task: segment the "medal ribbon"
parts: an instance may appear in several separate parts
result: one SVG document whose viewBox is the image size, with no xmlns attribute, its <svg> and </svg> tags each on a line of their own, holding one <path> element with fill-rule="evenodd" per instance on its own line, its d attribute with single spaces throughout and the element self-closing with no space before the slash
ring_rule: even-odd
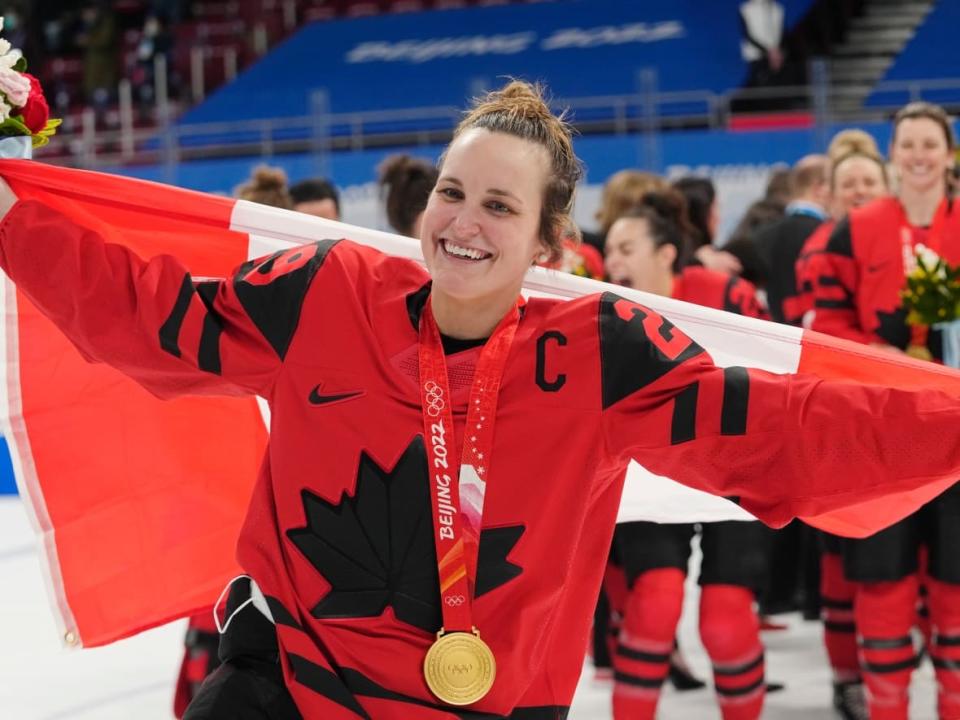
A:
<svg viewBox="0 0 960 720">
<path fill-rule="evenodd" d="M 419 320 L 419 374 L 424 433 L 429 474 L 434 535 L 439 574 L 443 632 L 473 632 L 472 601 L 485 489 L 488 478 L 498 395 L 505 365 L 519 322 L 520 300 L 501 321 L 483 347 L 475 371 L 469 398 L 463 444 L 460 461 L 454 461 L 455 431 L 449 382 L 441 339 L 429 297 Z"/>
</svg>

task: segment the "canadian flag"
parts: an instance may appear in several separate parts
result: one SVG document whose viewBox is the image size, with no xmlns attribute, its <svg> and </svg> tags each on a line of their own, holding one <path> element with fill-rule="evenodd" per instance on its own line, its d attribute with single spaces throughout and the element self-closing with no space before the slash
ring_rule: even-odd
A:
<svg viewBox="0 0 960 720">
<path fill-rule="evenodd" d="M 7 359 L 0 388 L 0 421 L 10 448 L 17 482 L 38 534 L 65 643 L 88 646 L 104 644 L 212 605 L 227 581 L 240 573 L 234 558 L 235 543 L 266 443 L 266 408 L 255 398 L 186 397 L 162 402 L 113 368 L 89 362 L 5 277 L 0 295 L 5 319 L 0 346 Z M 422 263 L 419 243 L 411 239 L 245 202 L 109 175 L 58 168 L 28 161 L 0 160 L 0 172 L 20 198 L 39 200 L 142 256 L 172 254 L 189 266 L 194 277 L 226 277 L 241 263 L 296 244 L 331 237 L 346 237 Z M 526 277 L 525 290 L 532 295 L 568 298 L 611 289 L 663 314 L 709 351 L 717 365 L 755 367 L 778 373 L 807 373 L 887 386 L 934 387 L 960 395 L 960 372 L 815 334 L 536 268 Z M 653 476 L 636 465 L 629 472 L 619 519 L 682 522 L 751 517 L 733 504 Z M 863 535 L 898 520 L 952 484 L 954 478 L 932 478 L 926 487 L 807 520 L 822 528 L 849 535 Z"/>
</svg>

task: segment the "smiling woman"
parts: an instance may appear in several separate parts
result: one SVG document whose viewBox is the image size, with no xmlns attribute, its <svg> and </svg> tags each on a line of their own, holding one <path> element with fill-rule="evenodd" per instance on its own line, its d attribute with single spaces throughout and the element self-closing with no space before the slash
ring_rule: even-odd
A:
<svg viewBox="0 0 960 720">
<path fill-rule="evenodd" d="M 882 197 L 854 210 L 834 228 L 817 267 L 812 328 L 927 359 L 942 358 L 942 335 L 935 327 L 908 324 L 901 293 L 921 245 L 931 249 L 951 264 L 960 263 L 960 210 L 950 195 L 948 174 L 953 167 L 956 142 L 949 118 L 941 107 L 920 101 L 903 107 L 895 116 L 890 154 L 897 185 L 897 197 Z M 921 575 L 929 596 L 930 618 L 935 630 L 929 650 L 939 681 L 939 717 L 960 717 L 960 668 L 951 649 L 960 646 L 960 556 L 954 551 L 960 542 L 960 486 L 955 486 L 916 513 L 868 539 L 843 542 L 844 576 L 856 584 L 855 620 L 870 717 L 906 719 L 909 684 L 915 653 L 911 639 Z"/>
<path fill-rule="evenodd" d="M 185 263 L 167 254 L 145 260 L 100 234 L 121 234 L 109 218 L 93 228 L 0 182 L 0 266 L 26 296 L 80 348 L 86 358 L 113 365 L 162 398 L 191 394 L 260 395 L 270 404 L 271 434 L 236 550 L 246 575 L 230 584 L 221 621 L 220 667 L 205 683 L 184 717 L 190 720 L 234 720 L 240 717 L 405 720 L 554 719 L 566 717 L 577 681 L 627 466 L 633 458 L 652 472 L 719 495 L 736 496 L 744 509 L 775 525 L 798 515 L 813 516 L 960 475 L 960 440 L 960 410 L 952 396 L 931 389 L 899 390 L 717 366 L 703 348 L 652 310 L 607 292 L 567 301 L 518 297 L 523 274 L 534 261 L 559 249 L 580 171 L 567 127 L 549 109 L 534 85 L 512 83 L 476 102 L 443 157 L 439 181 L 424 214 L 421 236 L 428 267 L 343 239 L 321 240 L 244 263 L 228 279 L 194 278 Z M 219 506 L 216 488 L 197 488 L 214 513 Z"/>
<path fill-rule="evenodd" d="M 568 126 L 549 112 L 538 88 L 515 81 L 477 105 L 462 121 L 441 160 L 440 176 L 427 206 L 421 228 L 421 246 L 433 280 L 432 305 L 441 332 L 456 338 L 486 338 L 518 296 L 525 272 L 539 259 L 555 260 L 561 252 L 562 230 L 573 225 L 570 217 L 576 185 L 583 172 L 574 153 Z"/>
</svg>

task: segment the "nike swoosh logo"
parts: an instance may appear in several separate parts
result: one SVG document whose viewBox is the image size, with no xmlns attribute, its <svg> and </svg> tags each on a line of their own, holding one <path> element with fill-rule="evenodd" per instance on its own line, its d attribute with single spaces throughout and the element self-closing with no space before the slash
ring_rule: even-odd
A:
<svg viewBox="0 0 960 720">
<path fill-rule="evenodd" d="M 310 393 L 307 400 L 313 405 L 322 405 L 334 403 L 360 397 L 366 393 L 361 390 L 342 393 L 328 394 L 321 394 L 320 390 L 324 384 L 320 383 Z"/>
</svg>

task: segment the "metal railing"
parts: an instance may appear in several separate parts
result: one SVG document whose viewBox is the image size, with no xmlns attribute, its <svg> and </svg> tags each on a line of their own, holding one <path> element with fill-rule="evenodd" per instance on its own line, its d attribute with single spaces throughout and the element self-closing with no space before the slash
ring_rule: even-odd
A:
<svg viewBox="0 0 960 720">
<path fill-rule="evenodd" d="M 268 159 L 280 153 L 312 152 L 322 166 L 324 155 L 330 151 L 396 145 L 425 145 L 445 142 L 461 116 L 462 108 L 447 106 L 341 113 L 330 113 L 330 99 L 323 89 L 311 92 L 311 113 L 305 116 L 188 124 L 175 123 L 165 83 L 166 67 L 157 67 L 155 126 L 135 128 L 133 99 L 129 81 L 121 81 L 119 92 L 118 127 L 102 130 L 92 109 L 85 110 L 78 130 L 61 132 L 47 151 L 40 151 L 37 156 L 54 162 L 93 168 L 129 163 L 162 164 L 171 168 L 190 159 L 256 155 Z M 572 123 L 583 133 L 598 132 L 620 135 L 638 133 L 646 136 L 643 155 L 649 166 L 656 167 L 657 133 L 676 127 L 725 128 L 734 114 L 763 107 L 809 113 L 812 125 L 823 129 L 837 118 L 835 109 L 863 102 L 863 93 L 830 84 L 825 62 L 811 64 L 812 84 L 802 86 L 737 89 L 721 93 L 709 91 L 658 91 L 656 70 L 642 69 L 637 72 L 637 92 L 627 94 L 557 99 L 556 109 L 568 109 Z M 960 101 L 960 78 L 876 83 L 869 93 L 879 103 L 844 113 L 842 120 L 854 122 L 883 119 L 907 102 L 919 99 L 939 100 L 938 95 L 949 91 Z"/>
</svg>

